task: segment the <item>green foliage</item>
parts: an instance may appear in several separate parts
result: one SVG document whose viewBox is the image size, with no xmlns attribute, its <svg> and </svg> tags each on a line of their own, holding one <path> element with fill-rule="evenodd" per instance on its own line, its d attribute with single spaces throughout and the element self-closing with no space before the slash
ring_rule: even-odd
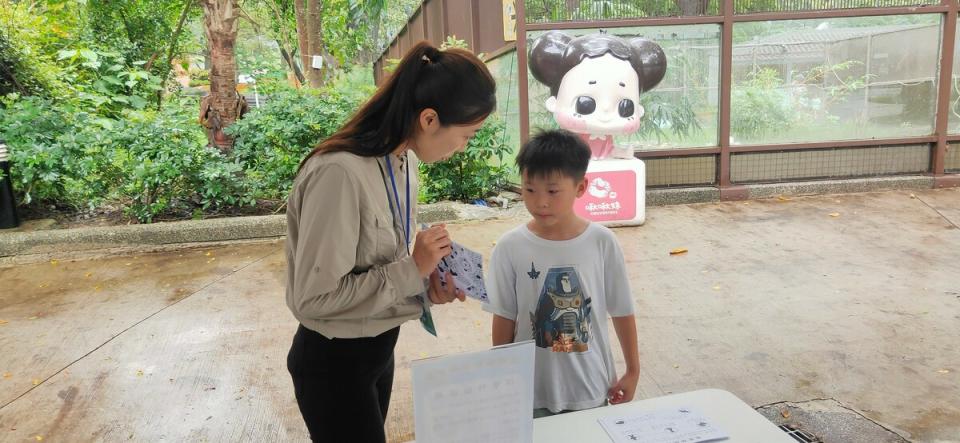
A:
<svg viewBox="0 0 960 443">
<path fill-rule="evenodd" d="M 127 64 L 119 53 L 82 48 L 78 49 L 61 50 L 58 55 L 58 60 L 64 63 L 65 76 L 68 80 L 78 102 L 91 110 L 104 116 L 116 117 L 122 114 L 124 110 L 143 110 L 159 89 L 161 80 L 143 69 L 144 61 L 137 61 Z"/>
<path fill-rule="evenodd" d="M 35 15 L 23 4 L 12 4 L 5 0 L 0 0 L 0 96 L 12 93 L 24 95 L 51 94 L 63 86 L 57 77 L 58 69 L 47 52 L 52 42 L 43 37 L 60 29 L 44 17 Z"/>
<path fill-rule="evenodd" d="M 79 209 L 91 209 L 106 201 L 121 201 L 129 215 L 143 222 L 150 222 L 158 215 L 177 210 L 187 211 L 195 207 L 204 209 L 246 205 L 254 202 L 239 164 L 223 156 L 218 150 L 207 147 L 206 136 L 194 120 L 195 101 L 165 108 L 163 112 L 149 111 L 125 114 L 123 119 L 112 119 L 85 111 L 84 107 L 69 103 L 56 103 L 40 97 L 19 97 L 12 95 L 0 101 L 0 132 L 10 146 L 12 164 L 11 173 L 18 199 L 24 204 L 53 203 Z"/>
<path fill-rule="evenodd" d="M 281 199 L 286 197 L 300 162 L 311 149 L 338 129 L 349 116 L 353 114 L 362 101 L 356 89 L 364 90 L 360 86 L 350 87 L 349 77 L 335 82 L 326 90 L 321 92 L 308 89 L 277 91 L 263 107 L 256 109 L 225 131 L 235 137 L 234 151 L 237 161 L 244 165 L 246 175 L 253 186 L 255 194 L 262 198 Z"/>
<path fill-rule="evenodd" d="M 367 40 L 367 22 L 362 2 L 354 0 L 328 0 L 323 3 L 324 13 L 322 19 L 323 40 L 331 54 L 342 64 L 346 64 L 359 54 Z M 370 17 L 375 20 L 379 17 Z"/>
<path fill-rule="evenodd" d="M 178 20 L 186 2 L 196 0 L 115 0 L 111 1 L 93 0 L 79 3 L 85 5 L 84 17 L 86 24 L 81 35 L 83 44 L 116 53 L 127 64 L 138 60 L 153 61 L 151 73 L 162 76 L 169 72 L 171 66 L 165 66 L 166 52 Z M 183 32 L 179 37 L 177 48 L 183 48 L 190 36 Z M 191 10 L 193 19 L 199 18 L 202 10 L 195 4 Z"/>
<path fill-rule="evenodd" d="M 785 85 L 777 70 L 770 68 L 761 68 L 750 74 L 747 79 L 733 88 L 732 95 L 731 134 L 746 140 L 755 141 L 777 132 L 786 130 L 798 125 L 814 126 L 823 123 L 836 123 L 838 118 L 828 113 L 831 107 L 844 101 L 855 91 L 864 88 L 868 75 L 851 75 L 847 72 L 863 63 L 856 61 L 849 61 L 831 65 L 820 65 L 793 75 L 794 81 Z"/>
<path fill-rule="evenodd" d="M 97 190 L 84 185 L 78 186 L 88 174 L 95 174 L 96 164 L 91 162 L 87 150 L 90 141 L 99 138 L 104 126 L 96 123 L 96 117 L 73 106 L 67 105 L 56 107 L 49 99 L 37 97 L 21 98 L 13 93 L 0 101 L 0 138 L 4 138 L 10 147 L 11 177 L 20 201 L 28 204 L 35 200 L 60 202 L 76 207 L 96 204 Z"/>
<path fill-rule="evenodd" d="M 141 221 L 146 222 L 172 208 L 199 204 L 203 208 L 249 204 L 254 204 L 254 199 L 244 195 L 245 183 L 240 173 L 240 166 L 229 161 L 216 149 L 206 145 L 206 136 L 196 125 L 192 115 L 171 106 L 160 113 L 151 113 L 139 118 L 120 120 L 111 145 L 111 155 L 118 169 L 124 173 L 124 180 L 119 189 L 119 198 L 129 201 L 127 212 Z"/>
<path fill-rule="evenodd" d="M 684 96 L 672 100 L 654 91 L 642 95 L 640 99 L 641 104 L 647 111 L 642 120 L 637 135 L 643 139 L 655 138 L 659 144 L 668 137 L 666 129 L 670 131 L 678 139 L 682 140 L 694 134 L 701 132 L 703 128 L 697 119 L 693 106 L 688 98 Z"/>
<path fill-rule="evenodd" d="M 505 185 L 510 174 L 510 167 L 504 163 L 504 158 L 511 150 L 502 143 L 506 126 L 504 122 L 495 116 L 491 116 L 470 141 L 464 151 L 456 154 L 448 160 L 431 164 L 420 163 L 420 200 L 427 203 L 443 200 L 455 200 L 466 201 L 484 198 L 493 194 Z"/>
<path fill-rule="evenodd" d="M 769 68 L 763 68 L 749 75 L 748 79 L 734 89 L 731 101 L 732 109 L 737 110 L 731 114 L 731 132 L 737 136 L 752 139 L 762 137 L 778 129 L 782 129 L 790 125 L 794 119 L 790 96 L 782 87 L 783 83 L 777 71 Z"/>
</svg>

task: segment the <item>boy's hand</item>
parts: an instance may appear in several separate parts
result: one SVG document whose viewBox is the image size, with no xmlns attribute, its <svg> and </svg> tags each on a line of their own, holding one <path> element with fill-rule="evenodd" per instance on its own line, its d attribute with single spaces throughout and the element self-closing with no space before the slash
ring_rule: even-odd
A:
<svg viewBox="0 0 960 443">
<path fill-rule="evenodd" d="M 619 381 L 612 387 L 608 390 L 608 399 L 611 404 L 617 404 L 629 402 L 634 398 L 636 387 L 638 382 L 639 374 L 628 372 L 621 377 Z"/>
</svg>

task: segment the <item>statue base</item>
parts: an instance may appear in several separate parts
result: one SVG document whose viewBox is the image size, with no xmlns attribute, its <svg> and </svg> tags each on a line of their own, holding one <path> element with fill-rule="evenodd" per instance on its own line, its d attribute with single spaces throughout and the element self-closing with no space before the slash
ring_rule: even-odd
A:
<svg viewBox="0 0 960 443">
<path fill-rule="evenodd" d="M 604 159 L 590 162 L 586 174 L 588 188 L 583 196 L 576 200 L 574 207 L 577 214 L 586 219 L 609 227 L 642 225 L 645 221 L 645 165 L 643 161 L 635 158 L 628 159 Z"/>
</svg>

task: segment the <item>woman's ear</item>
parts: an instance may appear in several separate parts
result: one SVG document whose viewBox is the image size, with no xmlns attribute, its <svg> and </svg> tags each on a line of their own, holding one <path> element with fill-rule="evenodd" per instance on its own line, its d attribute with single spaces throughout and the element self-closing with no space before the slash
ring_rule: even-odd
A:
<svg viewBox="0 0 960 443">
<path fill-rule="evenodd" d="M 545 102 L 545 106 L 548 111 L 552 113 L 556 113 L 556 97 L 554 96 L 550 96 Z"/>
<path fill-rule="evenodd" d="M 422 110 L 419 117 L 420 130 L 424 133 L 431 134 L 437 131 L 440 127 L 440 121 L 437 112 L 431 108 L 427 108 Z"/>
</svg>

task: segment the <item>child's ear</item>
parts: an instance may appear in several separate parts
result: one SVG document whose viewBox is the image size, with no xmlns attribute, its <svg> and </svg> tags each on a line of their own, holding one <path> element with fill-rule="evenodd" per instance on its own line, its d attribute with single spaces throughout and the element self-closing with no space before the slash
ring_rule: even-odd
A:
<svg viewBox="0 0 960 443">
<path fill-rule="evenodd" d="M 576 194 L 577 198 L 578 198 L 582 197 L 586 190 L 588 185 L 588 181 L 586 177 L 584 177 L 577 185 L 577 192 Z"/>
</svg>

